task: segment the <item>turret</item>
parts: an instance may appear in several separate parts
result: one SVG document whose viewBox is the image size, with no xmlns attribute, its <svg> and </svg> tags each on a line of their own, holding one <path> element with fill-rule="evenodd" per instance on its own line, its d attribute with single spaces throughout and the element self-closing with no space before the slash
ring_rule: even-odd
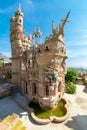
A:
<svg viewBox="0 0 87 130">
<path fill-rule="evenodd" d="M 24 37 L 23 21 L 23 13 L 21 12 L 21 8 L 19 3 L 17 11 L 15 12 L 15 16 L 10 19 L 10 38 L 12 50 L 12 57 L 18 56 L 20 53 L 22 46 L 22 41 Z"/>
<path fill-rule="evenodd" d="M 15 20 L 16 24 L 22 25 L 23 27 L 23 13 L 21 12 L 21 8 L 19 3 L 18 8 L 18 9 L 15 13 Z"/>
</svg>

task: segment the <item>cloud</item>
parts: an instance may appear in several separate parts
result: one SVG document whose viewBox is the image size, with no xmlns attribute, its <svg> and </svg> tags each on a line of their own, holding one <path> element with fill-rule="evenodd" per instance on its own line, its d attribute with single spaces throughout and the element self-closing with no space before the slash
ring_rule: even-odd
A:
<svg viewBox="0 0 87 130">
<path fill-rule="evenodd" d="M 76 32 L 76 36 L 74 33 L 75 37 L 74 35 L 73 40 L 70 40 L 73 38 L 71 37 L 65 40 L 66 42 L 67 47 L 68 47 L 72 46 L 70 47 L 74 46 L 72 47 L 77 46 L 87 46 L 87 29 L 79 29 L 77 33 Z"/>
<path fill-rule="evenodd" d="M 71 49 L 67 51 L 67 56 L 70 58 L 78 58 L 79 59 L 80 58 L 87 57 L 87 49 L 85 48 L 73 48 L 75 49 Z"/>
<path fill-rule="evenodd" d="M 25 0 L 22 0 L 20 1 L 21 7 L 25 13 L 26 12 L 27 12 L 34 7 L 34 5 L 32 1 L 33 0 L 26 0 L 26 3 Z"/>
<path fill-rule="evenodd" d="M 13 4 L 4 9 L 0 9 L 0 14 L 11 13 L 17 10 L 17 7 L 19 3 L 17 2 L 19 1 L 16 2 Z M 28 10 L 34 6 L 32 0 L 26 0 L 26 3 L 25 0 L 20 0 L 21 7 L 23 10 L 23 11 L 27 12 L 27 10 Z"/>
<path fill-rule="evenodd" d="M 85 57 L 80 59 L 79 58 L 73 59 L 75 58 L 69 58 L 66 62 L 68 67 L 87 67 L 87 58 Z"/>
<path fill-rule="evenodd" d="M 7 57 L 11 57 L 11 52 L 3 52 L 3 54 L 7 56 Z"/>
<path fill-rule="evenodd" d="M 76 47 L 83 46 L 87 46 L 87 39 L 86 38 L 82 40 L 78 40 L 74 41 L 75 40 L 71 41 L 66 41 L 66 46 L 69 47 Z"/>
</svg>

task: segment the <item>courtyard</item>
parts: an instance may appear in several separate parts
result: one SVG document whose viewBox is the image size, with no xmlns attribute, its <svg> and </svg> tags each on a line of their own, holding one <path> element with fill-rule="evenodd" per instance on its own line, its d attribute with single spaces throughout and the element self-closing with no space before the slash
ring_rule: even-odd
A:
<svg viewBox="0 0 87 130">
<path fill-rule="evenodd" d="M 52 123 L 45 125 L 40 125 L 33 121 L 31 118 L 30 114 L 27 113 L 27 108 L 26 110 L 27 102 L 27 101 L 25 97 L 19 93 L 12 96 L 7 97 L 0 100 L 0 120 L 1 120 L 6 117 L 6 116 L 11 114 L 14 113 L 18 114 L 19 115 L 21 120 L 23 121 L 27 128 L 27 130 L 49 130 L 47 129 L 54 130 L 58 129 L 61 130 L 86 130 L 87 128 L 87 88 L 83 85 L 75 85 L 77 86 L 77 90 L 76 94 L 70 95 L 72 94 L 65 94 L 64 96 L 69 100 L 70 108 L 70 114 L 71 114 L 68 120 L 62 123 Z"/>
</svg>

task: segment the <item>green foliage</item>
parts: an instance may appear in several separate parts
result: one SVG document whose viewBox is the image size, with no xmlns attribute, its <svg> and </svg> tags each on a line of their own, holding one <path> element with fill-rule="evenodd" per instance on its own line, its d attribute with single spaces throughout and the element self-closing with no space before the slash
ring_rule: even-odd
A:
<svg viewBox="0 0 87 130">
<path fill-rule="evenodd" d="M 83 81 L 86 86 L 87 84 L 87 80 L 85 80 Z"/>
<path fill-rule="evenodd" d="M 76 86 L 72 83 L 74 82 L 69 82 L 66 84 L 65 91 L 66 92 L 72 94 L 76 93 Z"/>
<path fill-rule="evenodd" d="M 0 67 L 1 69 L 4 65 L 4 64 L 3 60 L 0 60 Z"/>
<path fill-rule="evenodd" d="M 77 70 L 73 69 L 69 69 L 68 68 L 67 73 L 65 77 L 66 84 L 68 82 L 75 82 L 76 81 L 78 76 L 79 76 L 79 72 Z"/>
</svg>

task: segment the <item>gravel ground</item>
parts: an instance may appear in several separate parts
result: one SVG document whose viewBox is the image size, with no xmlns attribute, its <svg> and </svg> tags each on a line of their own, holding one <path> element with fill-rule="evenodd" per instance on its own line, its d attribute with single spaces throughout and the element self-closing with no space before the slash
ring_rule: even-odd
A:
<svg viewBox="0 0 87 130">
<path fill-rule="evenodd" d="M 27 130 L 87 130 L 87 88 L 85 86 L 81 85 L 75 85 L 77 86 L 77 90 L 76 94 L 73 95 L 69 94 L 65 94 L 64 97 L 68 99 L 70 103 L 70 111 L 71 115 L 69 119 L 65 122 L 61 123 L 52 123 L 45 125 L 39 125 L 32 120 L 30 116 L 30 115 L 27 114 L 26 109 L 23 108 L 26 106 L 26 102 L 27 103 L 25 98 L 20 94 L 18 94 L 12 97 L 10 96 L 6 98 L 0 100 L 0 119 L 1 119 L 6 116 L 12 113 L 16 113 L 20 115 L 21 115 L 21 119 L 27 127 Z"/>
</svg>

